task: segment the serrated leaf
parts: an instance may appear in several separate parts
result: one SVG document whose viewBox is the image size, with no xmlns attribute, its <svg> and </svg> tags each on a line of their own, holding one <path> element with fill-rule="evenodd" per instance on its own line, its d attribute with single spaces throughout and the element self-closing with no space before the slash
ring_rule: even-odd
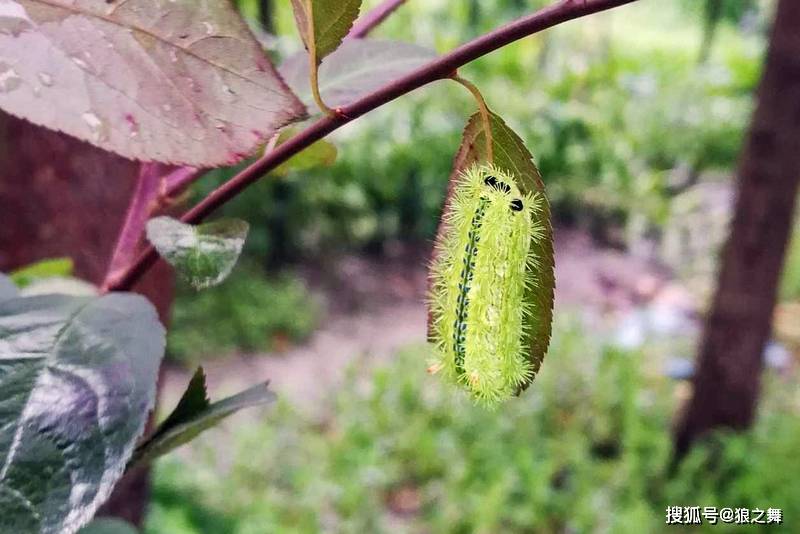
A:
<svg viewBox="0 0 800 534">
<path fill-rule="evenodd" d="M 202 368 L 198 368 L 182 397 L 175 409 L 150 437 L 138 447 L 130 464 L 150 461 L 190 441 L 204 431 L 214 426 L 223 419 L 242 409 L 272 403 L 276 397 L 268 388 L 268 383 L 259 384 L 240 393 L 212 404 L 208 402 L 204 373 Z"/>
<path fill-rule="evenodd" d="M 108 518 L 100 518 L 94 520 L 89 524 L 80 530 L 78 534 L 137 534 L 137 530 L 133 526 L 126 522 L 118 519 Z"/>
<path fill-rule="evenodd" d="M 19 294 L 18 289 L 9 277 L 1 273 L 0 274 L 0 301 L 16 297 Z"/>
<path fill-rule="evenodd" d="M 527 289 L 525 298 L 532 308 L 532 312 L 529 316 L 526 345 L 530 347 L 528 355 L 535 373 L 539 368 L 549 345 L 552 326 L 554 291 L 555 286 L 553 241 L 550 208 L 545 196 L 544 208 L 541 213 L 541 224 L 547 230 L 544 239 L 532 242 L 533 251 L 540 262 L 537 274 L 537 284 Z M 545 189 L 539 172 L 530 153 L 519 136 L 498 116 L 492 113 L 490 117 L 493 141 L 494 165 L 514 176 L 517 186 L 523 194 L 538 192 L 545 193 Z M 461 145 L 455 159 L 444 211 L 448 213 L 451 190 L 461 172 L 477 163 L 487 162 L 485 130 L 479 112 L 471 116 L 463 133 Z M 443 229 L 440 223 L 437 240 L 442 233 Z M 528 387 L 527 383 L 521 389 Z"/>
<path fill-rule="evenodd" d="M 85 524 L 108 496 L 121 475 L 153 405 L 158 369 L 164 352 L 165 334 L 154 307 L 142 296 L 125 293 L 113 293 L 97 298 L 74 297 L 55 295 L 10 299 L 0 303 L 0 412 L 0 532 L 55 534 L 72 534 Z"/>
<path fill-rule="evenodd" d="M 203 289 L 219 284 L 230 274 L 240 255 L 250 226 L 246 222 L 236 219 L 223 219 L 209 223 L 193 226 L 166 216 L 162 216 L 149 220 L 146 229 L 147 237 L 162 257 L 176 269 L 179 274 L 197 289 Z"/>
<path fill-rule="evenodd" d="M 208 167 L 234 163 L 266 141 L 279 128 L 303 116 L 302 106 L 285 86 L 232 4 L 226 0 L 118 0 L 112 3 L 105 0 L 0 0 L 0 109 L 50 129 L 59 130 L 129 158 Z"/>
<path fill-rule="evenodd" d="M 323 100 L 331 107 L 342 107 L 421 66 L 435 58 L 437 54 L 432 50 L 412 44 L 394 41 L 367 39 L 350 39 L 323 61 L 319 70 L 319 85 Z M 313 102 L 309 79 L 308 54 L 301 52 L 288 58 L 280 67 L 281 74 L 292 89 L 307 106 L 311 106 Z"/>
<path fill-rule="evenodd" d="M 300 171 L 318 167 L 329 167 L 335 163 L 338 153 L 336 146 L 332 143 L 324 139 L 314 143 L 271 171 L 275 176 L 285 176 L 292 171 Z M 290 138 L 295 134 L 294 129 L 289 128 L 282 131 L 278 140 L 278 146 Z"/>
<path fill-rule="evenodd" d="M 327 56 L 337 49 L 347 35 L 358 16 L 361 5 L 361 0 L 291 0 L 297 26 L 307 50 L 315 47 L 318 64 Z M 313 19 L 309 19 L 308 14 L 309 4 L 313 13 Z M 308 22 L 313 22 L 313 34 L 311 26 Z"/>
<path fill-rule="evenodd" d="M 23 267 L 13 271 L 10 275 L 13 282 L 20 288 L 24 288 L 37 280 L 54 277 L 68 277 L 72 275 L 73 269 L 73 263 L 71 258 L 65 257 L 61 258 L 55 258 L 45 259 Z"/>
</svg>

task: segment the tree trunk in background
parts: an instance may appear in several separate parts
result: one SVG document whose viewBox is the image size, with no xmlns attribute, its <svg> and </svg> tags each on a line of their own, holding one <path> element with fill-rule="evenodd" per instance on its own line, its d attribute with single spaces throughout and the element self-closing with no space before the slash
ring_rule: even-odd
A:
<svg viewBox="0 0 800 534">
<path fill-rule="evenodd" d="M 737 200 L 729 237 L 722 255 L 717 290 L 709 312 L 700 348 L 693 397 L 675 435 L 676 457 L 681 458 L 695 439 L 710 430 L 719 427 L 746 429 L 753 422 L 757 404 L 764 349 L 770 335 L 779 279 L 791 230 L 800 177 L 800 2 L 796 0 L 779 0 L 763 76 L 757 96 L 757 106 L 739 164 Z"/>
<path fill-rule="evenodd" d="M 102 280 L 137 177 L 138 164 L 113 155 L 67 136 L 38 127 L 0 112 L 0 271 L 6 271 L 48 257 L 69 256 L 74 260 L 76 277 L 98 283 Z M 148 470 L 138 470 L 124 477 L 99 515 L 114 515 L 141 525 L 149 495 Z M 173 296 L 172 279 L 168 269 L 161 261 L 134 290 L 148 297 L 155 304 L 163 323 L 167 320 Z"/>
</svg>

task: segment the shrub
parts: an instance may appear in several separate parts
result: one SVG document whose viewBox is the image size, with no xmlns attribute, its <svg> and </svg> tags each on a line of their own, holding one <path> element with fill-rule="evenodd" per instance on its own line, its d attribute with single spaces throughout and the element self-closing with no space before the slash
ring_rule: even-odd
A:
<svg viewBox="0 0 800 534">
<path fill-rule="evenodd" d="M 240 266 L 225 284 L 199 293 L 187 288 L 181 290 L 175 302 L 172 319 L 173 325 L 168 334 L 168 354 L 176 360 L 191 363 L 196 363 L 207 357 L 235 351 L 267 351 L 273 348 L 276 340 L 299 341 L 310 335 L 316 324 L 319 313 L 318 307 L 301 280 L 286 274 L 269 278 L 261 271 L 252 267 Z"/>
</svg>

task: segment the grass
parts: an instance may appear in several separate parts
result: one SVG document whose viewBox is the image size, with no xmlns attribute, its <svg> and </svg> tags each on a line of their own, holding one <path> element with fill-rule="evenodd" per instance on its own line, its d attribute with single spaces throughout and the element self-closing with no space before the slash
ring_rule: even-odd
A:
<svg viewBox="0 0 800 534">
<path fill-rule="evenodd" d="M 800 480 L 796 476 L 796 451 L 800 444 L 797 388 L 785 378 L 768 376 L 759 422 L 750 433 L 739 435 L 720 434 L 694 451 L 673 478 L 667 474 L 671 450 L 670 429 L 678 395 L 684 387 L 663 377 L 647 353 L 626 353 L 603 345 L 573 325 L 561 326 L 541 373 L 531 390 L 495 411 L 484 410 L 425 372 L 425 348 L 409 348 L 388 364 L 371 371 L 353 366 L 346 386 L 331 396 L 325 416 L 300 415 L 285 403 L 269 415 L 207 434 L 181 453 L 160 462 L 155 471 L 154 501 L 146 532 L 178 534 L 218 533 L 251 534 L 269 532 L 408 533 L 639 532 L 681 531 L 663 524 L 667 505 L 778 507 L 788 519 L 800 515 Z"/>
</svg>

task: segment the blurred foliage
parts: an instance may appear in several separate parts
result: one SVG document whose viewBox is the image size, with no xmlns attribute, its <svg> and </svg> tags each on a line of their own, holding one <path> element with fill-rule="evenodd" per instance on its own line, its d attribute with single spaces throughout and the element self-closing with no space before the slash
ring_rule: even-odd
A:
<svg viewBox="0 0 800 534">
<path fill-rule="evenodd" d="M 698 53 L 703 41 L 703 3 L 644 1 L 551 30 L 508 46 L 462 69 L 462 74 L 480 85 L 493 109 L 521 134 L 535 156 L 547 184 L 556 217 L 596 227 L 637 223 L 637 228 L 656 229 L 663 223 L 670 197 L 708 170 L 730 171 L 735 163 L 751 106 L 751 93 L 758 79 L 768 10 L 764 1 L 748 2 L 740 8 L 725 3 L 708 60 L 698 65 Z M 470 97 L 454 84 L 441 82 L 396 101 L 334 134 L 332 140 L 339 145 L 340 159 L 333 167 L 296 172 L 285 179 L 268 180 L 227 207 L 227 214 L 246 219 L 254 226 L 249 251 L 273 265 L 343 249 L 379 249 L 389 239 L 429 240 L 434 233 L 453 156 L 467 118 L 474 110 Z M 436 0 L 406 4 L 374 32 L 376 37 L 409 41 L 443 51 L 547 2 L 521 0 L 452 2 Z M 288 3 L 274 3 L 274 21 L 279 36 L 270 43 L 276 55 L 284 57 L 301 47 Z M 220 171 L 202 190 L 230 175 L 230 171 Z M 248 1 L 245 12 L 257 17 L 257 6 Z"/>
<path fill-rule="evenodd" d="M 647 355 L 605 347 L 573 324 L 562 323 L 539 377 L 530 390 L 493 412 L 472 405 L 463 395 L 425 374 L 426 349 L 408 349 L 387 365 L 370 372 L 356 362 L 345 385 L 332 397 L 322 418 L 297 413 L 284 404 L 268 420 L 230 427 L 234 434 L 217 429 L 218 436 L 191 445 L 191 460 L 167 459 L 156 465 L 153 507 L 146 532 L 178 534 L 292 532 L 432 532 L 473 533 L 558 532 L 671 532 L 674 527 L 663 527 L 666 505 L 779 507 L 787 518 L 800 514 L 800 480 L 794 474 L 796 450 L 800 445 L 800 416 L 795 378 L 766 375 L 765 395 L 758 424 L 751 432 L 739 435 L 720 434 L 696 449 L 670 478 L 671 415 L 687 384 L 670 381 Z"/>
<path fill-rule="evenodd" d="M 795 216 L 798 219 L 795 225 L 791 241 L 787 252 L 787 256 L 783 270 L 782 283 L 780 290 L 780 295 L 781 299 L 786 301 L 791 300 L 800 301 L 800 209 Z"/>
<path fill-rule="evenodd" d="M 31 264 L 18 268 L 10 274 L 10 278 L 18 287 L 23 288 L 29 286 L 39 280 L 56 277 L 71 277 L 74 267 L 72 259 L 64 257 L 41 260 Z"/>
<path fill-rule="evenodd" d="M 205 358 L 238 350 L 245 351 L 265 351 L 279 347 L 290 341 L 299 341 L 310 335 L 317 323 L 319 308 L 302 282 L 297 278 L 287 274 L 268 277 L 259 269 L 251 265 L 240 265 L 223 285 L 198 292 L 186 288 L 182 289 L 177 296 L 173 310 L 172 323 L 168 335 L 168 357 L 191 364 L 199 363 Z"/>
</svg>

